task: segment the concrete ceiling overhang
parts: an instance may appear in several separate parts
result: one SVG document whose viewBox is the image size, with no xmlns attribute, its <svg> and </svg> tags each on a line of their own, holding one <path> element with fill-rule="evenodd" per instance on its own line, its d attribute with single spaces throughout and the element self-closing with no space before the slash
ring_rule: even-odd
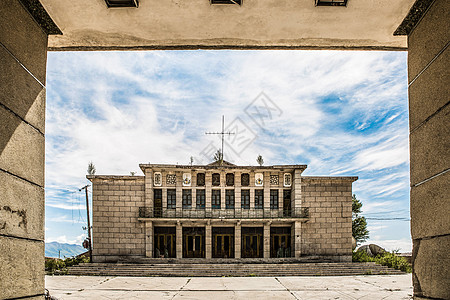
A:
<svg viewBox="0 0 450 300">
<path fill-rule="evenodd" d="M 406 36 L 393 36 L 394 32 L 407 14 L 414 0 L 349 0 L 347 7 L 316 7 L 313 0 L 244 0 L 242 5 L 211 5 L 209 0 L 140 0 L 138 8 L 120 8 L 108 9 L 104 0 L 79 0 L 75 1 L 41 0 L 42 4 L 64 35 L 49 35 L 49 50 L 129 50 L 152 49 L 332 49 L 393 50 L 405 50 L 407 46 Z"/>
</svg>

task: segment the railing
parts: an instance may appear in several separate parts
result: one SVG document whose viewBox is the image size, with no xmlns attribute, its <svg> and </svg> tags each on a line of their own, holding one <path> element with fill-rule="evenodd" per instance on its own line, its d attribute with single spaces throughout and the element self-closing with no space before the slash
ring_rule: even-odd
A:
<svg viewBox="0 0 450 300">
<path fill-rule="evenodd" d="M 307 207 L 292 209 L 294 210 L 272 209 L 162 209 L 143 207 L 139 207 L 139 218 L 177 218 L 200 219 L 263 219 L 286 218 L 309 218 L 309 211 Z"/>
</svg>

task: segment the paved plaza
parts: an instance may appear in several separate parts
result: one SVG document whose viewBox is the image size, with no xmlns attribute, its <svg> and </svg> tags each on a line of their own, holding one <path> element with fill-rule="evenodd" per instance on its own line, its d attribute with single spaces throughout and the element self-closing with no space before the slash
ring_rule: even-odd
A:
<svg viewBox="0 0 450 300">
<path fill-rule="evenodd" d="M 330 277 L 326 276 L 310 277 L 161 277 L 123 277 L 101 276 L 46 276 L 46 287 L 52 296 L 61 299 L 179 299 L 203 299 L 207 300 L 252 299 L 352 299 L 412 299 L 412 285 L 411 274 L 404 275 L 340 276 Z"/>
</svg>

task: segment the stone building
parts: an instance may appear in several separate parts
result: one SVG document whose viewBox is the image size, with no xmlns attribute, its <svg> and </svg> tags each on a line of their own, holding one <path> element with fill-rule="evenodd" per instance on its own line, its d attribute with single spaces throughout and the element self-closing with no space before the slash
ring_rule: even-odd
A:
<svg viewBox="0 0 450 300">
<path fill-rule="evenodd" d="M 93 258 L 94 262 L 116 261 L 122 259 L 143 257 L 190 258 L 270 258 L 312 256 L 324 257 L 336 261 L 351 261 L 352 241 L 352 183 L 358 177 L 321 177 L 301 176 L 307 165 L 238 166 L 226 162 L 222 165 L 215 163 L 204 166 L 148 164 L 139 165 L 145 176 L 106 176 L 102 175 L 88 176 L 93 185 Z"/>
</svg>

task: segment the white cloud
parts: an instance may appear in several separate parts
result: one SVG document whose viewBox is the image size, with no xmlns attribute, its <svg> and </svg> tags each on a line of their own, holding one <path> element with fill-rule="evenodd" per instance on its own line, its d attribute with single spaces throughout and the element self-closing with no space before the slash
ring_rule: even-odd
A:
<svg viewBox="0 0 450 300">
<path fill-rule="evenodd" d="M 87 183 L 85 176 L 88 162 L 93 161 L 99 174 L 123 175 L 135 170 L 140 174 L 138 163 L 188 163 L 190 155 L 196 157 L 212 140 L 218 147 L 220 143 L 217 137 L 203 135 L 205 131 L 220 131 L 221 116 L 225 115 L 227 124 L 239 116 L 259 136 L 240 156 L 230 155 L 234 163 L 255 165 L 256 154 L 262 154 L 266 164 L 309 163 L 306 175 L 358 175 L 361 179 L 354 184 L 354 188 L 364 201 L 364 211 L 376 211 L 386 206 L 407 205 L 407 199 L 398 203 L 409 183 L 408 169 L 408 140 L 406 86 L 406 54 L 397 52 L 293 51 L 183 51 L 177 52 L 152 51 L 126 53 L 116 52 L 68 53 L 49 53 L 46 132 L 46 209 L 84 210 L 84 196 L 75 191 Z M 244 110 L 262 90 L 282 109 L 282 115 L 270 121 L 261 129 L 245 114 Z"/>
</svg>

